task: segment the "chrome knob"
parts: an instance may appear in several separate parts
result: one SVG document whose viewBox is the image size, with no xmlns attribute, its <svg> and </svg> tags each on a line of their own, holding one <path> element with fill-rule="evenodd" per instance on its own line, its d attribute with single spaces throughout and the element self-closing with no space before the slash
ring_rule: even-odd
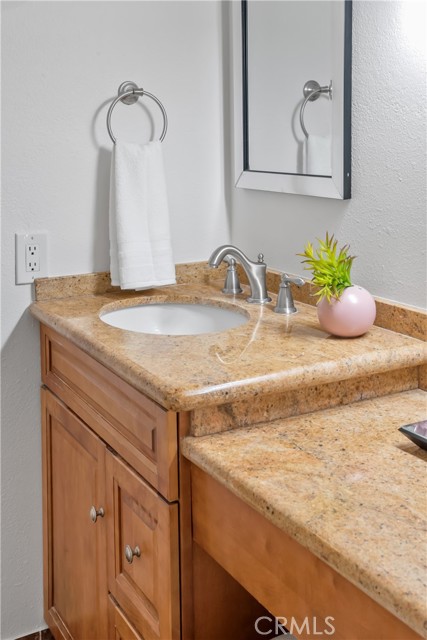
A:
<svg viewBox="0 0 427 640">
<path fill-rule="evenodd" d="M 92 522 L 95 523 L 97 522 L 97 518 L 100 517 L 104 517 L 105 513 L 104 509 L 101 506 L 101 508 L 97 510 L 95 506 L 92 506 L 90 509 L 89 515 Z"/>
<path fill-rule="evenodd" d="M 125 556 L 128 563 L 131 564 L 133 561 L 134 556 L 139 558 L 141 556 L 141 552 L 139 546 L 136 546 L 133 550 L 130 545 L 126 545 L 125 550 Z"/>
</svg>

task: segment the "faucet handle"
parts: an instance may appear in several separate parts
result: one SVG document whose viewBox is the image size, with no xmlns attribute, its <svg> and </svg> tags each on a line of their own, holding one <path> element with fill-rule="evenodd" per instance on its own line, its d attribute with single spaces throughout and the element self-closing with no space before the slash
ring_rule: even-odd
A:
<svg viewBox="0 0 427 640">
<path fill-rule="evenodd" d="M 303 278 L 295 276 L 290 276 L 286 273 L 282 273 L 280 287 L 285 286 L 286 286 L 290 283 L 296 284 L 296 285 L 300 287 L 304 284 L 304 282 Z"/>
<path fill-rule="evenodd" d="M 240 285 L 238 274 L 236 268 L 236 260 L 230 256 L 226 256 L 224 260 L 228 262 L 228 265 L 224 287 L 222 290 L 223 294 L 232 295 L 242 293 L 242 289 Z"/>
<path fill-rule="evenodd" d="M 258 255 L 257 260 L 259 264 L 264 264 L 264 255 L 261 251 Z"/>
<path fill-rule="evenodd" d="M 278 294 L 276 307 L 273 309 L 276 313 L 289 315 L 298 312 L 294 304 L 293 298 L 290 285 L 292 283 L 298 286 L 302 286 L 304 282 L 303 278 L 290 276 L 284 272 L 281 277 L 281 281 Z"/>
</svg>

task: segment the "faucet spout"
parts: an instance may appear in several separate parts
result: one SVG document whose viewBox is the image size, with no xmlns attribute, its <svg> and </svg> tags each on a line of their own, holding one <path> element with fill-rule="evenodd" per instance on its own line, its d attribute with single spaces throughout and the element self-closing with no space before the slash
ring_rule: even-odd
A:
<svg viewBox="0 0 427 640">
<path fill-rule="evenodd" d="M 238 248 L 232 245 L 222 245 L 215 250 L 210 257 L 208 263 L 211 268 L 217 268 L 228 254 L 241 264 L 247 276 L 251 290 L 251 294 L 247 299 L 248 302 L 259 304 L 264 304 L 271 301 L 271 298 L 268 296 L 266 284 L 266 270 L 267 266 L 263 260 L 263 255 L 259 253 L 258 262 L 253 262 Z"/>
</svg>

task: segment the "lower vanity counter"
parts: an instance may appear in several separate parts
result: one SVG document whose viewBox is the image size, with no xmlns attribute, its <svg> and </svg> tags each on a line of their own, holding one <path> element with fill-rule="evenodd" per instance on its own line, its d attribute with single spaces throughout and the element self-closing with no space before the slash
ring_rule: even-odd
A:
<svg viewBox="0 0 427 640">
<path fill-rule="evenodd" d="M 415 390 L 341 407 L 204 437 L 188 437 L 182 443 L 182 453 L 192 464 L 194 539 L 203 546 L 203 516 L 197 516 L 197 483 L 212 479 L 222 495 L 219 504 L 228 494 L 261 516 L 299 547 L 313 555 L 351 583 L 408 626 L 408 637 L 413 637 L 410 628 L 425 638 L 427 633 L 426 606 L 427 599 L 426 532 L 427 517 L 426 480 L 427 452 L 420 449 L 398 431 L 398 426 L 426 419 L 426 392 Z M 257 536 L 255 525 L 236 545 L 234 556 L 238 555 L 245 536 Z M 219 518 L 218 536 L 228 536 L 228 524 Z M 262 543 L 267 554 L 273 549 L 267 534 Z M 225 568 L 232 573 L 237 561 L 233 556 Z M 209 544 L 214 546 L 212 530 L 204 530 Z M 201 511 L 209 495 L 200 491 Z M 244 519 L 239 522 L 243 531 L 252 525 Z M 322 589 L 322 584 L 311 584 L 312 593 Z M 214 508 L 211 502 L 206 508 L 205 519 Z M 287 614 L 283 611 L 274 611 L 263 602 L 276 616 Z M 391 637 L 373 632 L 372 638 Z M 277 555 L 273 563 L 281 571 Z M 243 570 L 244 582 L 249 580 L 247 571 Z M 250 583 L 242 585 L 250 592 Z M 260 597 L 255 585 L 255 597 Z"/>
</svg>

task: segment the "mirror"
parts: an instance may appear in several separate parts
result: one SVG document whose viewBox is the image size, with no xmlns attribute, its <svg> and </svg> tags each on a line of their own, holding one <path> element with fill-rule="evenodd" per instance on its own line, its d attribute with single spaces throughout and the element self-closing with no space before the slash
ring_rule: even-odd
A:
<svg viewBox="0 0 427 640">
<path fill-rule="evenodd" d="M 351 0 L 243 0 L 233 4 L 234 113 L 235 149 L 235 175 L 237 187 L 341 199 L 350 199 L 351 184 Z"/>
</svg>

